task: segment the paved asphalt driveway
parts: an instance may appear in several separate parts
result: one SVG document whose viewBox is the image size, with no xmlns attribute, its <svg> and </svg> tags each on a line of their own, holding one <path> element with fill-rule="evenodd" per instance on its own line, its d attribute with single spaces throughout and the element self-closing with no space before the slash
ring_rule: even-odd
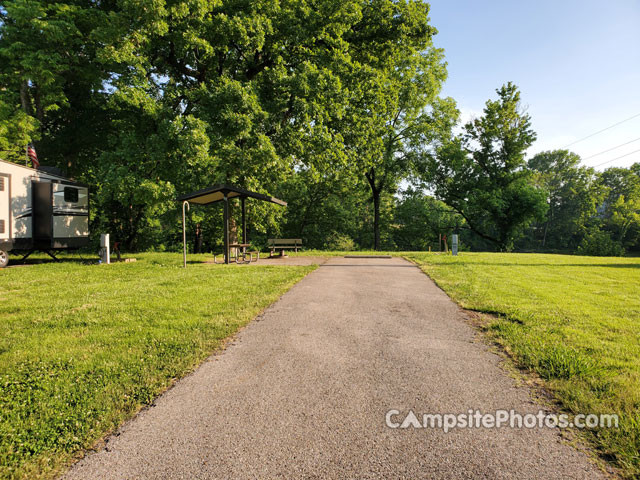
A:
<svg viewBox="0 0 640 480">
<path fill-rule="evenodd" d="M 418 269 L 403 259 L 370 259 L 333 258 L 300 282 L 239 334 L 236 341 L 223 353 L 212 357 L 109 439 L 106 448 L 79 461 L 64 479 L 326 478 L 476 478 L 499 479 L 600 478 L 600 474 L 585 455 L 562 443 L 557 432 L 549 429 L 459 429 L 445 434 L 439 429 L 392 429 L 385 425 L 385 414 L 392 408 L 404 413 L 391 418 L 400 421 L 410 408 L 421 417 L 422 413 L 464 413 L 471 409 L 492 412 L 498 409 L 514 409 L 521 414 L 539 411 L 524 388 L 516 388 L 512 379 L 499 367 L 499 358 L 477 341 L 458 307 Z"/>
</svg>

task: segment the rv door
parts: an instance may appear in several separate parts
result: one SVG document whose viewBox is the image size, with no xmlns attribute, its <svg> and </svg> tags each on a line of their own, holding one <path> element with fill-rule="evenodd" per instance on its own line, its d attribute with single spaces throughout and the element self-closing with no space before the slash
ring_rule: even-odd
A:
<svg viewBox="0 0 640 480">
<path fill-rule="evenodd" d="M 6 174 L 0 174 L 0 249 L 6 250 L 10 249 L 8 244 L 11 242 L 11 221 L 10 198 L 10 175 Z"/>
<path fill-rule="evenodd" d="M 0 268 L 4 267 L 8 264 L 9 260 L 7 252 L 12 249 L 11 234 L 11 221 L 10 198 L 10 182 L 11 176 L 7 174 L 0 174 Z"/>
</svg>

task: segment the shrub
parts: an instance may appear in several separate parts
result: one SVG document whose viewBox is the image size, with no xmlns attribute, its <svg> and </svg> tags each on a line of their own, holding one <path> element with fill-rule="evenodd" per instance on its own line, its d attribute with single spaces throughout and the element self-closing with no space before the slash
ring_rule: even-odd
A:
<svg viewBox="0 0 640 480">
<path fill-rule="evenodd" d="M 618 242 L 612 239 L 610 233 L 602 230 L 592 230 L 584 237 L 577 250 L 577 254 L 592 256 L 620 256 L 624 255 L 625 251 L 622 245 Z"/>
<path fill-rule="evenodd" d="M 334 231 L 328 238 L 324 246 L 325 250 L 342 251 L 352 251 L 356 249 L 356 245 L 353 239 L 349 236 L 345 234 L 341 234 Z"/>
</svg>

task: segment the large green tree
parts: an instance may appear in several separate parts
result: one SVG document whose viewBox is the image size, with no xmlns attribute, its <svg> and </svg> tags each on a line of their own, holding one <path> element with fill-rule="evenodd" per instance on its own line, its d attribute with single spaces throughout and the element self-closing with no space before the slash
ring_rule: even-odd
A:
<svg viewBox="0 0 640 480">
<path fill-rule="evenodd" d="M 34 142 L 43 163 L 67 167 L 72 174 L 79 173 L 76 163 L 85 151 L 94 154 L 103 144 L 105 120 L 100 107 L 105 99 L 100 90 L 107 74 L 100 62 L 96 61 L 96 43 L 90 34 L 104 21 L 107 2 L 96 3 L 85 0 L 68 0 L 60 2 L 49 0 L 7 0 L 0 7 L 0 155 L 7 160 L 24 161 L 27 142 Z"/>
<path fill-rule="evenodd" d="M 363 11 L 363 18 L 351 31 L 347 37 L 352 45 L 350 51 L 352 74 L 347 77 L 350 95 L 349 108 L 336 127 L 342 134 L 355 173 L 365 177 L 370 191 L 374 214 L 373 231 L 373 245 L 376 250 L 380 248 L 380 214 L 381 200 L 385 194 L 395 194 L 401 181 L 411 176 L 414 164 L 420 162 L 426 149 L 438 138 L 449 132 L 457 116 L 454 100 L 439 98 L 441 87 L 446 78 L 446 67 L 442 50 L 434 47 L 432 38 L 437 32 L 429 23 L 429 5 L 421 2 L 399 2 L 388 0 L 378 0 L 369 3 Z"/>
<path fill-rule="evenodd" d="M 319 173 L 347 167 L 349 156 L 336 121 L 349 116 L 354 132 L 359 121 L 351 112 L 364 112 L 357 103 L 369 86 L 358 82 L 363 78 L 384 83 L 390 76 L 377 73 L 405 67 L 398 51 L 420 52 L 430 34 L 422 2 L 366 1 L 187 0 L 135 2 L 76 0 L 7 0 L 0 9 L 0 132 L 3 157 L 21 161 L 27 141 L 36 141 L 41 160 L 61 167 L 93 184 L 93 229 L 109 230 L 130 248 L 144 248 L 177 225 L 171 200 L 176 193 L 223 181 L 258 190 L 274 190 L 303 167 Z M 266 211 L 262 218 L 275 219 Z"/>
<path fill-rule="evenodd" d="M 598 184 L 603 188 L 605 195 L 601 207 L 602 228 L 609 232 L 614 240 L 626 248 L 634 250 L 640 250 L 640 163 L 637 163 L 628 168 L 615 167 L 609 168 L 600 174 Z"/>
<path fill-rule="evenodd" d="M 437 94 L 446 74 L 442 54 L 431 42 L 435 30 L 428 23 L 428 5 L 413 0 L 253 0 L 155 0 L 151 1 L 35 0 L 6 0 L 0 8 L 0 143 L 5 158 L 21 161 L 26 143 L 34 140 L 43 163 L 58 165 L 92 185 L 92 229 L 109 231 L 129 248 L 144 248 L 175 236 L 179 220 L 172 200 L 175 194 L 222 181 L 261 191 L 275 191 L 302 171 L 314 181 L 356 175 L 367 181 L 348 181 L 353 185 L 368 185 L 372 191 L 376 247 L 380 242 L 380 198 L 389 199 L 437 128 L 447 127 L 455 114 L 452 101 L 438 101 Z M 283 219 L 276 209 L 261 208 L 256 227 L 265 233 Z"/>
<path fill-rule="evenodd" d="M 548 210 L 544 221 L 536 225 L 535 234 L 537 246 L 543 249 L 562 250 L 574 250 L 597 215 L 597 208 L 601 205 L 604 195 L 604 190 L 596 181 L 596 175 L 594 170 L 580 165 L 581 161 L 579 156 L 566 150 L 554 150 L 537 154 L 528 161 L 528 166 L 534 173 L 534 180 L 537 185 L 548 193 L 547 200 Z"/>
<path fill-rule="evenodd" d="M 438 149 L 428 167 L 426 177 L 436 196 L 463 216 L 469 228 L 482 238 L 494 243 L 499 250 L 510 250 L 527 226 L 534 220 L 543 218 L 547 207 L 545 199 L 547 193 L 533 185 L 532 174 L 525 161 L 525 153 L 537 136 L 532 129 L 529 115 L 522 111 L 520 103 L 520 93 L 514 84 L 508 83 L 497 90 L 499 99 L 487 101 L 482 117 L 473 120 L 465 125 L 463 133 Z"/>
<path fill-rule="evenodd" d="M 442 235 L 449 236 L 454 233 L 459 233 L 464 224 L 462 217 L 442 202 L 416 189 L 410 188 L 402 193 L 402 197 L 398 199 L 394 213 L 394 230 L 393 235 L 397 249 L 406 251 L 419 250 L 425 251 L 431 248 L 438 251 L 440 240 Z"/>
<path fill-rule="evenodd" d="M 331 238 L 349 239 L 358 246 L 369 246 L 361 241 L 361 236 L 368 225 L 369 215 L 363 215 L 369 202 L 364 187 L 364 178 L 346 173 L 341 175 L 330 169 L 323 175 L 318 175 L 312 169 L 304 168 L 288 179 L 279 189 L 279 195 L 290 200 L 286 212 L 286 222 L 284 226 L 284 236 L 303 239 L 304 245 L 310 248 L 322 248 L 330 242 Z"/>
</svg>

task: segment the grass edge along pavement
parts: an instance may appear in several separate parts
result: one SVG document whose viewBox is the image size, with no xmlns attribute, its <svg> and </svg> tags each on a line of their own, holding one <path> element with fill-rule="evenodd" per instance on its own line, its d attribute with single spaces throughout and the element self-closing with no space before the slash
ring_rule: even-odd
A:
<svg viewBox="0 0 640 480">
<path fill-rule="evenodd" d="M 188 269 L 181 268 L 181 254 L 138 254 L 136 263 L 85 266 L 79 262 L 47 263 L 30 267 L 0 270 L 0 314 L 4 333 L 0 341 L 0 478 L 54 478 L 76 456 L 112 432 L 180 378 L 194 369 L 229 338 L 316 267 L 264 266 L 244 267 L 202 264 L 206 256 L 191 256 Z"/>
<path fill-rule="evenodd" d="M 601 457 L 609 462 L 627 478 L 640 478 L 640 296 L 640 258 L 612 258 L 533 254 L 463 253 L 458 257 L 423 253 L 408 253 L 403 255 L 415 263 L 463 308 L 493 315 L 491 320 L 481 330 L 498 343 L 519 367 L 534 372 L 543 379 L 545 387 L 568 413 L 615 413 L 620 415 L 620 429 L 598 429 L 581 432 Z"/>
</svg>

